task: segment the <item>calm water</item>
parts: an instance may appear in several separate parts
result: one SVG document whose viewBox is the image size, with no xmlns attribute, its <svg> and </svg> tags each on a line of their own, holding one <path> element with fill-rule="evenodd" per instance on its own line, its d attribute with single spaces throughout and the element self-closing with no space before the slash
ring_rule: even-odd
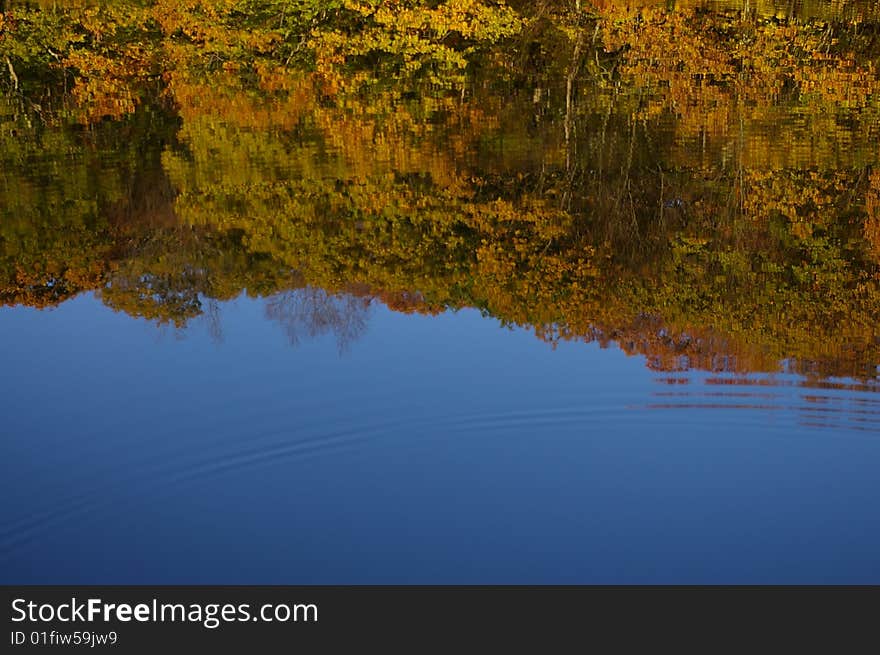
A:
<svg viewBox="0 0 880 655">
<path fill-rule="evenodd" d="M 880 166 L 880 19 L 874 2 L 755 2 L 601 3 L 578 19 L 549 3 L 540 16 L 522 2 L 455 24 L 456 39 L 367 17 L 344 44 L 330 38 L 351 16 L 319 16 L 307 38 L 269 3 L 251 18 L 168 11 L 167 3 L 119 1 L 91 15 L 77 3 L 0 3 L 0 304 L 0 467 L 0 582 L 17 583 L 880 583 Z M 400 32 L 417 40 L 413 51 L 386 36 Z M 488 36 L 468 25 L 494 25 Z"/>
</svg>

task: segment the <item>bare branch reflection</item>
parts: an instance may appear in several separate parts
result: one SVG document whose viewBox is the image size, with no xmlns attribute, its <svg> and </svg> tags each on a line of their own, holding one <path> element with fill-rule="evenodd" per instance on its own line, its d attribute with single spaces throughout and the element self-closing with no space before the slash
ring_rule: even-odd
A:
<svg viewBox="0 0 880 655">
<path fill-rule="evenodd" d="M 220 304 L 216 299 L 210 298 L 205 298 L 203 317 L 207 327 L 209 334 L 214 342 L 219 344 L 224 342 L 224 338 L 221 317 L 221 309 Z"/>
<path fill-rule="evenodd" d="M 329 334 L 335 335 L 340 354 L 348 351 L 349 347 L 366 332 L 371 302 L 371 298 L 342 293 L 334 294 L 318 288 L 306 287 L 279 293 L 267 299 L 265 311 L 267 319 L 279 322 L 292 345 L 298 345 L 303 337 L 313 338 Z"/>
</svg>

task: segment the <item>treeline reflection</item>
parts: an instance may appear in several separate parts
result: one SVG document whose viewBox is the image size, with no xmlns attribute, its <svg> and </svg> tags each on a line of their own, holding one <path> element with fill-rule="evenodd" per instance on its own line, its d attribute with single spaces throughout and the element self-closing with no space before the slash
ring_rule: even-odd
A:
<svg viewBox="0 0 880 655">
<path fill-rule="evenodd" d="M 876 377 L 880 354 L 876 325 L 880 312 L 880 85 L 880 14 L 874 2 L 651 2 L 535 3 L 455 2 L 317 3 L 274 0 L 180 3 L 132 0 L 109 3 L 2 3 L 0 62 L 6 69 L 0 119 L 0 303 L 47 307 L 92 290 L 113 310 L 179 327 L 241 293 L 268 298 L 267 317 L 282 322 L 292 342 L 330 330 L 344 347 L 364 331 L 370 302 L 381 301 L 396 311 L 430 313 L 471 306 L 512 325 L 529 326 L 541 339 L 614 342 L 661 370 L 774 371 L 782 368 L 816 376 Z"/>
</svg>

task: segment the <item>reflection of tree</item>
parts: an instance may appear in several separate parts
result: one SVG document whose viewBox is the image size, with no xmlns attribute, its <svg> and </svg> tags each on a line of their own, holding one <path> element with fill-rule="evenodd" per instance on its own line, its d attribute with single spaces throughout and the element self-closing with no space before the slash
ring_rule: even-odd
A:
<svg viewBox="0 0 880 655">
<path fill-rule="evenodd" d="M 370 298 L 341 293 L 329 293 L 321 288 L 305 287 L 298 289 L 283 291 L 267 299 L 265 310 L 267 318 L 277 322 L 281 325 L 292 345 L 297 345 L 303 337 L 314 338 L 332 333 L 336 338 L 340 352 L 347 351 L 351 344 L 365 333 L 369 316 Z"/>
<path fill-rule="evenodd" d="M 547 0 L 511 48 L 502 47 L 522 22 L 496 2 L 397 0 L 401 12 L 379 11 L 379 3 L 338 3 L 340 11 L 319 11 L 301 26 L 289 0 L 226 2 L 120 1 L 111 7 L 140 6 L 142 21 L 117 8 L 111 18 L 56 9 L 41 16 L 24 2 L 11 32 L 0 33 L 0 62 L 7 53 L 22 77 L 22 89 L 0 118 L 0 303 L 44 305 L 96 288 L 107 306 L 165 324 L 182 325 L 199 316 L 220 339 L 218 302 L 245 293 L 269 299 L 266 316 L 282 324 L 291 340 L 334 333 L 342 349 L 363 332 L 370 297 L 397 311 L 436 313 L 450 307 L 475 307 L 508 323 L 533 327 L 542 339 L 614 340 L 659 368 L 771 369 L 783 358 L 802 361 L 804 370 L 859 375 L 880 358 L 880 190 L 878 171 L 880 14 L 876 2 L 815 2 L 795 3 L 798 21 L 773 13 L 787 3 L 758 0 L 759 12 L 740 12 L 733 2 L 680 1 L 666 4 L 593 0 L 575 21 L 568 2 Z M 65 78 L 73 92 L 52 86 L 52 101 L 34 94 Z M 41 114 L 24 100 L 30 93 L 46 106 Z M 860 18 L 847 27 L 842 20 L 858 9 Z M 495 19 L 474 25 L 473 12 Z"/>
<path fill-rule="evenodd" d="M 221 343 L 224 338 L 222 327 L 221 314 L 221 310 L 219 302 L 215 299 L 211 298 L 206 298 L 204 305 L 203 319 L 207 327 L 208 332 L 215 343 Z"/>
</svg>

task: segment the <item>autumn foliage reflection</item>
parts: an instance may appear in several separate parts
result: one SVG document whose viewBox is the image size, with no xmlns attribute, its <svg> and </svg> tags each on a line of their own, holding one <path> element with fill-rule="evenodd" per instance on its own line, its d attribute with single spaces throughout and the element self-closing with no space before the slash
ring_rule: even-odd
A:
<svg viewBox="0 0 880 655">
<path fill-rule="evenodd" d="M 435 312 L 471 306 L 508 324 L 530 326 L 541 339 L 614 342 L 660 369 L 775 371 L 781 366 L 818 376 L 874 377 L 880 356 L 876 325 L 880 316 L 880 77 L 880 12 L 874 2 L 735 2 L 731 1 L 502 3 L 487 0 L 387 1 L 238 0 L 177 2 L 128 0 L 117 2 L 4 2 L 0 34 L 5 93 L 0 114 L 0 302 L 48 307 L 83 291 L 96 291 L 114 310 L 180 326 L 205 313 L 209 303 L 247 294 L 268 298 L 267 316 L 283 324 L 292 339 L 331 331 L 347 344 L 363 331 L 370 302 L 382 302 L 399 311 Z"/>
</svg>

